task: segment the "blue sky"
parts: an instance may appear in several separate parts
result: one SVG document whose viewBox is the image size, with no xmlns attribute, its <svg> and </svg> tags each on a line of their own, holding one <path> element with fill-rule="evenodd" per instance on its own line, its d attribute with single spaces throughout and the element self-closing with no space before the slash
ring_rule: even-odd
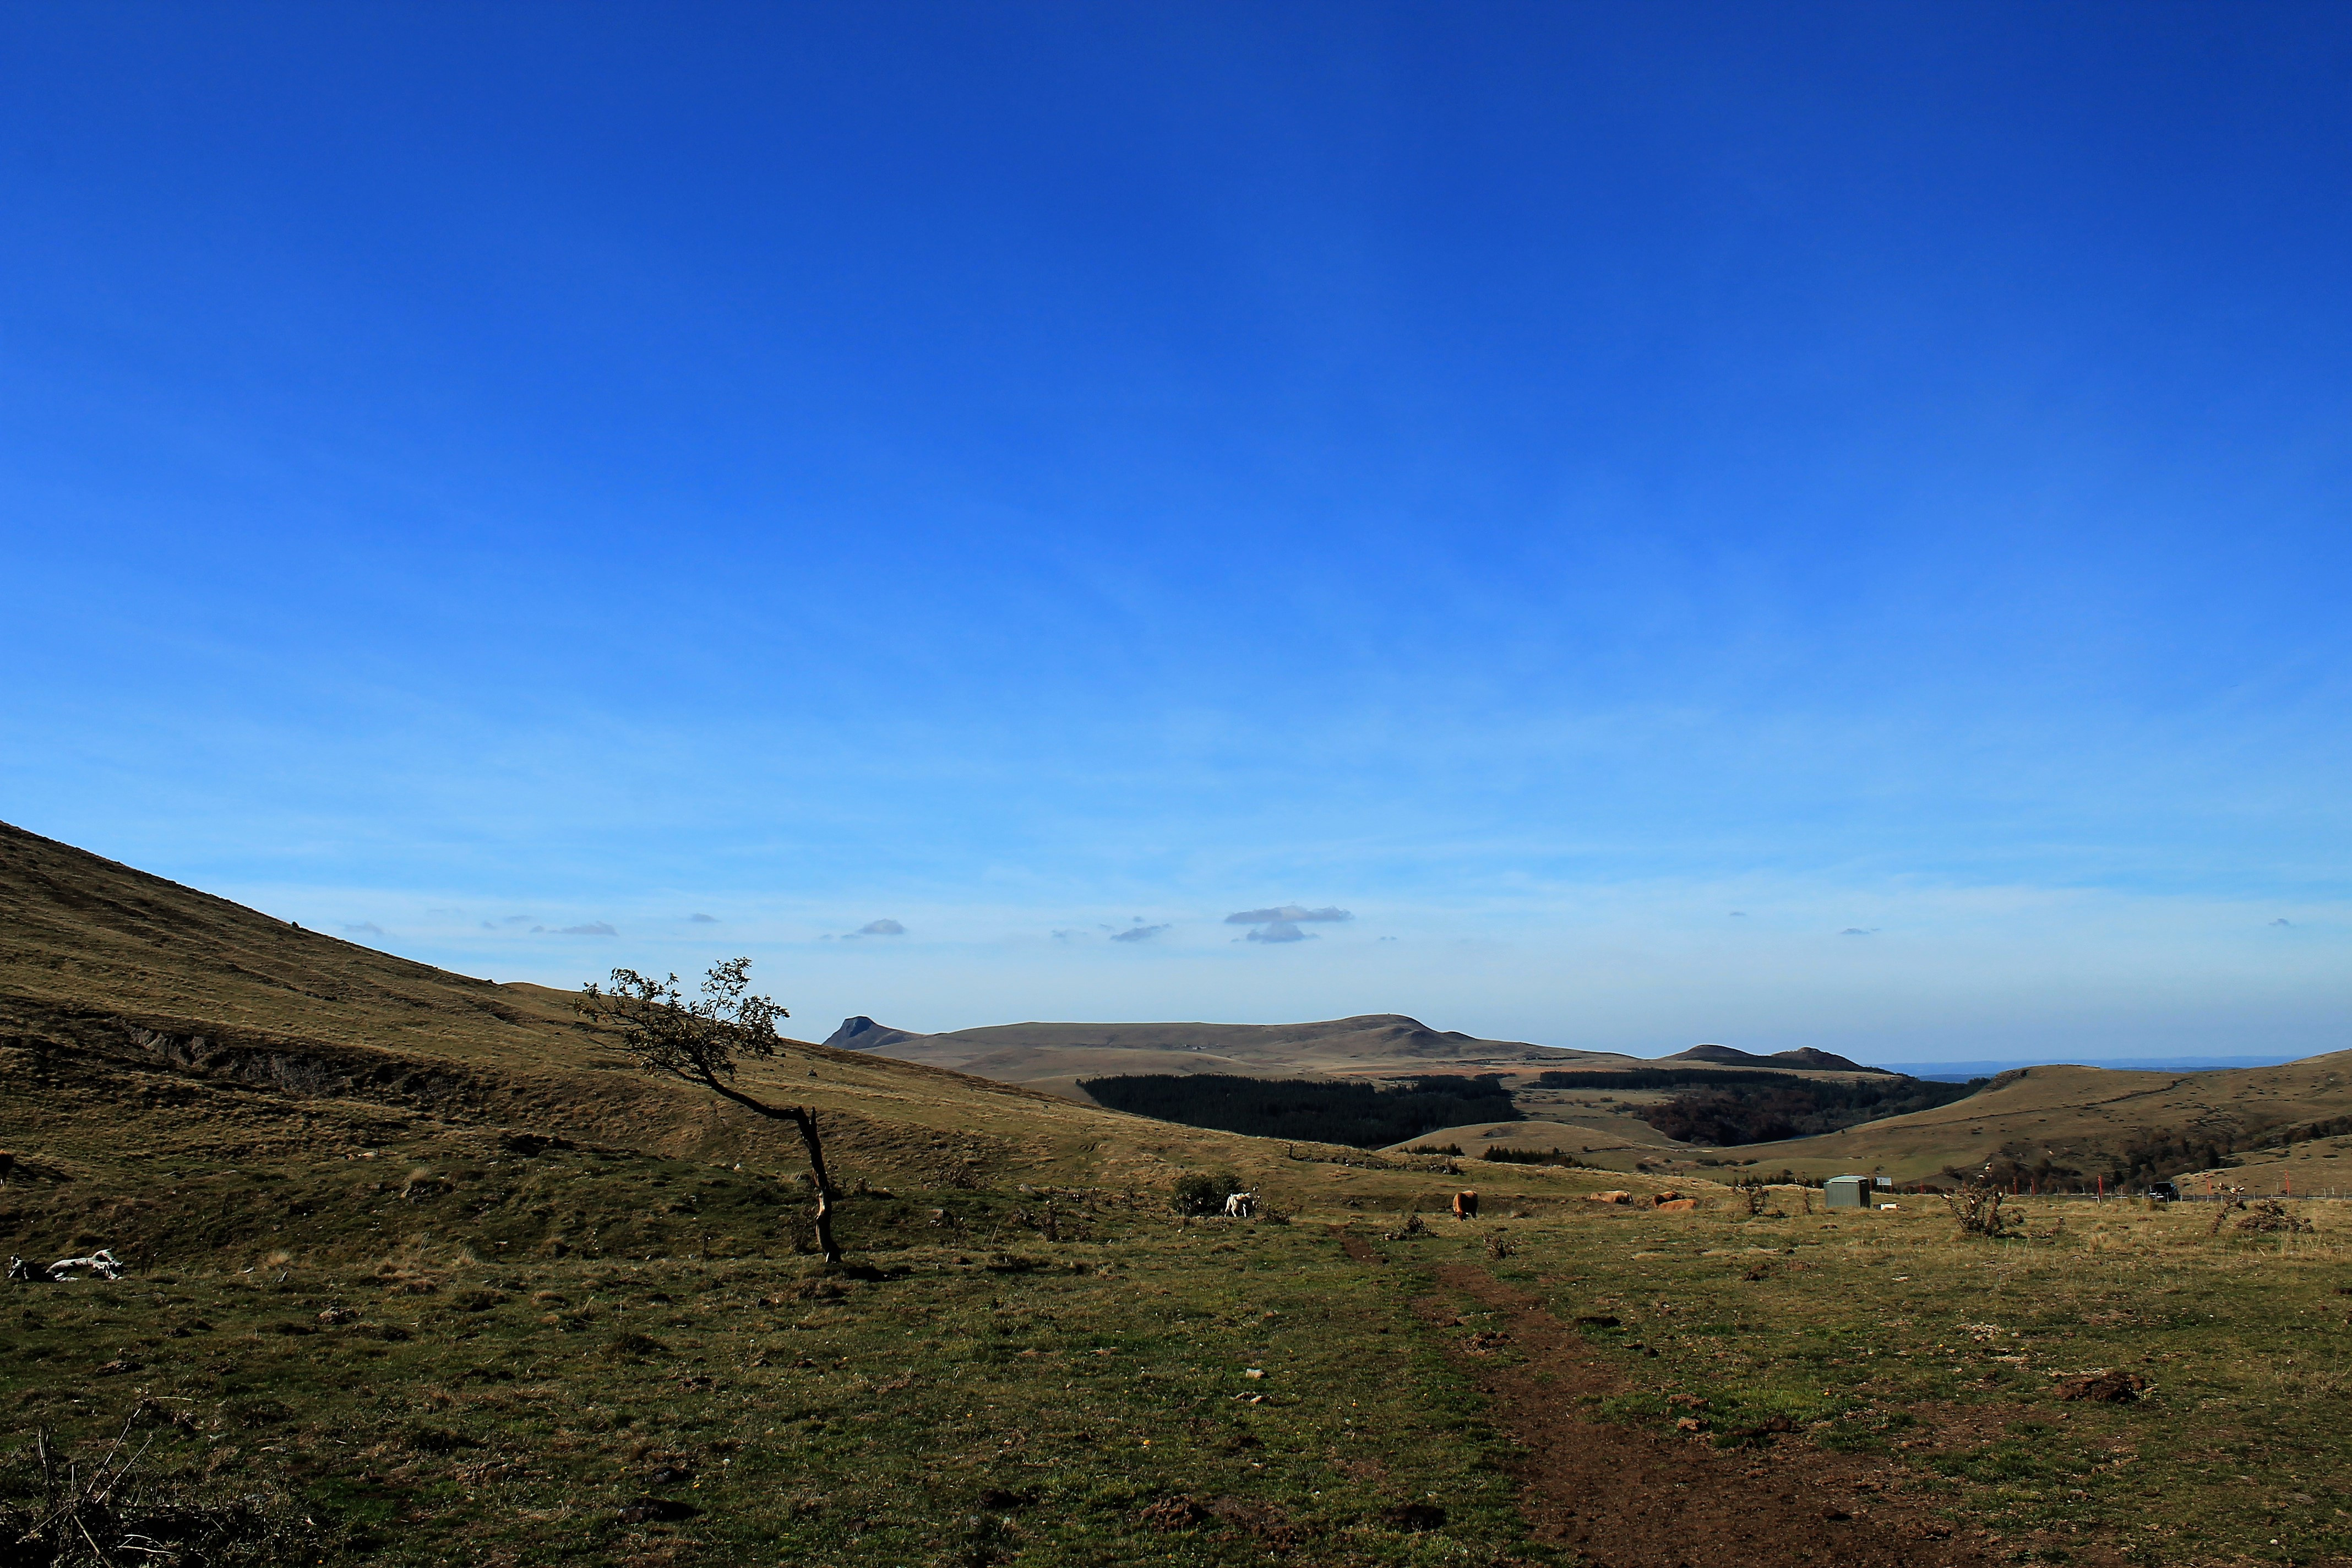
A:
<svg viewBox="0 0 2352 1568">
<path fill-rule="evenodd" d="M 0 818 L 392 951 L 492 977 L 573 984 L 619 963 L 689 971 L 740 951 L 814 1035 L 852 1012 L 920 1029 L 1034 1018 L 1278 1020 L 1397 1010 L 1476 1033 L 1654 1054 L 1703 1039 L 1906 1060 L 2300 1053 L 2352 1047 L 2347 714 L 2352 482 L 2352 13 L 2337 5 L 1344 5 L 1254 6 L 40 6 L 0 8 Z M 1287 905 L 1349 919 L 1230 923 Z"/>
</svg>

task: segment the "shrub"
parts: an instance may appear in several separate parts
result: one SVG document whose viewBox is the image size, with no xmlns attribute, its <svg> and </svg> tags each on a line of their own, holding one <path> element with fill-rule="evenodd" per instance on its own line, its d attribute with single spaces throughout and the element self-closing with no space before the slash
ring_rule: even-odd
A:
<svg viewBox="0 0 2352 1568">
<path fill-rule="evenodd" d="M 1213 1174 L 1189 1173 L 1176 1180 L 1171 1194 L 1171 1206 L 1180 1214 L 1189 1215 L 1206 1215 L 1222 1212 L 1227 1196 L 1234 1192 L 1244 1190 L 1230 1172 Z"/>
<path fill-rule="evenodd" d="M 1483 1151 L 1479 1158 L 1486 1162 L 1540 1165 L 1549 1164 L 1580 1168 L 1584 1163 L 1555 1147 L 1548 1151 L 1491 1146 Z"/>
<path fill-rule="evenodd" d="M 2006 1195 L 1999 1187 L 1973 1181 L 1958 1189 L 1941 1194 L 1958 1222 L 1963 1234 L 1998 1238 L 2022 1226 L 2023 1221 L 2014 1214 L 2003 1215 L 2001 1206 Z"/>
</svg>

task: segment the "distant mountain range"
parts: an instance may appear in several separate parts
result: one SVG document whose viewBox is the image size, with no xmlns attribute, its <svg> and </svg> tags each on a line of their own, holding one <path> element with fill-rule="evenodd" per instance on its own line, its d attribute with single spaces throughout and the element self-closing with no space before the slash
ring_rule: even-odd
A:
<svg viewBox="0 0 2352 1568">
<path fill-rule="evenodd" d="M 2304 1058 L 2292 1053 L 2263 1055 L 2144 1057 L 2085 1059 L 2075 1064 L 2113 1071 L 2201 1072 L 2266 1068 L 2288 1064 Z M 2052 1065 L 2038 1058 L 2004 1058 L 1958 1061 L 1895 1063 L 1882 1069 L 1929 1080 L 1961 1081 L 1980 1078 L 1989 1079 L 2028 1067 Z"/>
<path fill-rule="evenodd" d="M 1439 1031 L 1404 1015 L 1373 1015 L 1293 1025 L 1236 1025 L 1201 1023 L 1021 1023 L 927 1035 L 894 1028 L 862 1016 L 846 1019 L 825 1043 L 839 1048 L 860 1050 L 1084 1099 L 1076 1079 L 1119 1075 L 1219 1073 L 1258 1078 L 1354 1078 L 1475 1069 L 1517 1073 L 1592 1064 L 1632 1065 L 1633 1058 L 1480 1038 L 1454 1031 Z"/>
<path fill-rule="evenodd" d="M 1393 1078 L 1410 1074 L 1481 1071 L 1515 1076 L 1562 1070 L 1626 1070 L 1657 1065 L 1643 1058 L 1481 1038 L 1457 1031 L 1442 1031 L 1402 1015 L 1372 1015 L 1294 1025 L 1233 1025 L 1193 1022 L 1123 1024 L 1022 1023 L 926 1035 L 891 1027 L 865 1016 L 847 1017 L 824 1044 L 929 1065 L 1083 1099 L 1078 1079 L 1124 1075 L 1216 1073 L 1261 1078 Z M 1663 1060 L 1706 1066 L 1796 1071 L 1884 1074 L 1839 1056 L 1806 1047 L 1763 1057 L 1718 1045 L 1700 1045 Z"/>
<path fill-rule="evenodd" d="M 1941 1068 L 2012 1068 L 1967 1099 L 1780 1143 L 1681 1142 L 1635 1113 L 1671 1096 L 1755 1088 L 1900 1087 L 1904 1079 L 1815 1048 L 1760 1055 L 1708 1044 L 1661 1060 L 1479 1038 L 1396 1014 L 1285 1025 L 1030 1023 L 926 1035 L 852 1017 L 824 1048 L 781 1040 L 775 1059 L 746 1066 L 745 1086 L 821 1107 L 844 1167 L 924 1184 L 1040 1168 L 1113 1185 L 1163 1183 L 1175 1169 L 1282 1160 L 1286 1181 L 1345 1184 L 1344 1167 L 1298 1165 L 1231 1135 L 1107 1114 L 1087 1105 L 1077 1078 L 1171 1073 L 1386 1081 L 1427 1075 L 1496 1076 L 1520 1114 L 1445 1131 L 1442 1141 L 1564 1150 L 1591 1164 L 1699 1174 L 1734 1146 L 1751 1170 L 1884 1173 L 1903 1181 L 1987 1169 L 2051 1180 L 2168 1173 L 2232 1160 L 2229 1180 L 2260 1191 L 2341 1192 L 2352 1147 L 2352 1052 L 2211 1070 L 2215 1058 L 2100 1067 L 1947 1063 Z M 612 1037 L 581 1026 L 573 993 L 463 977 L 323 935 L 0 823 L 0 1146 L 98 1192 L 153 1193 L 153 1161 L 336 1158 L 381 1148 L 473 1162 L 501 1137 L 561 1135 L 608 1150 L 787 1169 L 802 1157 L 797 1138 L 755 1119 L 715 1116 L 702 1093 L 615 1068 Z M 29 1237 L 56 1213 L 37 1204 L 0 1215 L 0 1241 Z"/>
</svg>

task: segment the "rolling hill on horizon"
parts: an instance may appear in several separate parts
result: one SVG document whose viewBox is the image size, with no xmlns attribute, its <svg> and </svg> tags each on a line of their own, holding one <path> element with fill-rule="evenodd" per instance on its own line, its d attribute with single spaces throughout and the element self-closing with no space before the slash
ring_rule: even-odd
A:
<svg viewBox="0 0 2352 1568">
<path fill-rule="evenodd" d="M 1874 1073 L 1893 1072 L 1887 1068 L 1865 1066 L 1844 1057 L 1809 1047 L 1760 1055 L 1717 1044 L 1702 1044 L 1664 1058 L 1660 1061 L 1699 1062 L 1728 1066 L 1788 1068 L 1794 1070 Z"/>
<path fill-rule="evenodd" d="M 1631 1057 L 1478 1038 L 1457 1031 L 1440 1031 L 1404 1015 L 1379 1014 L 1289 1025 L 1217 1024 L 1202 1022 L 1087 1023 L 1027 1022 L 926 1035 L 891 1028 L 861 1016 L 846 1019 L 826 1041 L 827 1046 L 935 1066 L 1085 1100 L 1079 1079 L 1171 1073 L 1314 1079 L 1380 1077 L 1468 1070 L 1515 1073 L 1635 1063 Z"/>
</svg>

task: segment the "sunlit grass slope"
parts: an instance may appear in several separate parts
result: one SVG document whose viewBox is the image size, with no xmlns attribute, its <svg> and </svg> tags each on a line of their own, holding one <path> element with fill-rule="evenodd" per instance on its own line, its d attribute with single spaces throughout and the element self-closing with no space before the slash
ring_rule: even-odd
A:
<svg viewBox="0 0 2352 1568">
<path fill-rule="evenodd" d="M 2352 1051 L 2269 1068 L 2181 1074 L 2113 1070 L 2083 1066 L 2047 1066 L 2021 1070 L 1952 1105 L 1860 1125 L 1840 1132 L 1785 1142 L 1741 1146 L 1735 1152 L 1766 1170 L 1790 1169 L 1801 1174 L 1823 1175 L 1841 1171 L 1884 1173 L 1900 1182 L 1932 1178 L 1948 1168 L 1972 1169 L 2005 1151 L 2072 1163 L 2085 1167 L 2146 1131 L 2178 1131 L 2210 1135 L 2244 1147 L 2270 1131 L 2352 1115 Z"/>
</svg>

